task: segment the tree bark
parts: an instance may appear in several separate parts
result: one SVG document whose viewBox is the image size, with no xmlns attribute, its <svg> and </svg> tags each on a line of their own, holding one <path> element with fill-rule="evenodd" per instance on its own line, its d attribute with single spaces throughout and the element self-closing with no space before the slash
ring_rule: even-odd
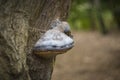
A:
<svg viewBox="0 0 120 80">
<path fill-rule="evenodd" d="M 62 20 L 66 20 L 68 13 L 71 1 L 72 0 L 0 0 L 0 80 L 50 80 L 53 69 L 54 63 L 55 58 L 51 58 L 47 59 L 41 58 L 33 54 L 32 53 L 32 49 L 37 40 L 38 40 L 45 31 L 49 29 L 51 21 L 59 17 Z"/>
</svg>

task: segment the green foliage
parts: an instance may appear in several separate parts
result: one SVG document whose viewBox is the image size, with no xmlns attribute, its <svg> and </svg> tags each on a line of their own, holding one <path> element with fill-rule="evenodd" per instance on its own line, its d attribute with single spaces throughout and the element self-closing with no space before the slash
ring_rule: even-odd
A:
<svg viewBox="0 0 120 80">
<path fill-rule="evenodd" d="M 115 22 L 113 18 L 115 17 L 112 15 L 111 6 L 110 7 L 111 2 L 109 0 L 107 3 L 107 0 L 104 1 L 104 0 L 101 1 L 100 12 L 99 10 L 95 10 L 97 9 L 95 5 L 95 2 L 93 2 L 97 0 L 73 0 L 71 8 L 70 13 L 68 20 L 68 21 L 70 24 L 72 29 L 79 30 L 90 30 L 94 28 L 94 29 L 98 29 L 98 31 L 101 27 L 100 23 L 99 25 L 99 20 L 97 16 L 99 12 L 102 14 L 102 18 L 105 26 L 108 30 L 112 27 L 110 26 L 114 26 L 115 23 L 113 22 Z M 114 2 L 115 5 L 115 1 L 111 1 Z M 95 27 L 92 27 L 93 26 Z"/>
<path fill-rule="evenodd" d="M 86 30 L 90 29 L 89 26 L 90 26 L 89 15 L 89 11 L 90 7 L 89 3 L 85 2 L 87 3 L 83 3 L 86 1 L 82 0 L 84 1 L 80 0 L 75 1 L 73 2 L 71 10 L 68 21 L 69 21 L 72 28 L 73 29 L 80 30 L 84 30 L 82 29 Z"/>
</svg>

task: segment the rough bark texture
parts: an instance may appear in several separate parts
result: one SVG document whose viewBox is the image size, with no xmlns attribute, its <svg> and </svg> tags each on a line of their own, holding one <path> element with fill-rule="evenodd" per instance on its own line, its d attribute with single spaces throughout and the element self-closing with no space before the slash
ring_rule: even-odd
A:
<svg viewBox="0 0 120 80">
<path fill-rule="evenodd" d="M 0 80 L 50 80 L 51 78 L 51 74 L 53 69 L 54 61 L 55 58 L 51 58 L 47 59 L 41 58 L 33 54 L 32 53 L 32 48 L 35 43 L 41 36 L 44 32 L 45 31 L 49 29 L 49 24 L 50 26 L 51 21 L 59 17 L 60 19 L 65 20 L 67 17 L 70 4 L 71 1 L 69 0 L 0 0 Z"/>
</svg>

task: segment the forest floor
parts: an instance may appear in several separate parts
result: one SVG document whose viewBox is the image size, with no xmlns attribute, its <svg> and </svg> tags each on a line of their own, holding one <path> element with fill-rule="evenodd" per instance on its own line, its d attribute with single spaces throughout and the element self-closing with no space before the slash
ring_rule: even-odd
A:
<svg viewBox="0 0 120 80">
<path fill-rule="evenodd" d="M 57 56 L 56 61 L 56 62 L 53 73 L 52 78 L 52 80 L 120 80 L 120 33 L 111 33 L 107 35 L 103 35 L 98 32 L 79 32 L 75 31 L 73 32 L 75 43 L 75 45 L 73 49 L 64 54 Z"/>
</svg>

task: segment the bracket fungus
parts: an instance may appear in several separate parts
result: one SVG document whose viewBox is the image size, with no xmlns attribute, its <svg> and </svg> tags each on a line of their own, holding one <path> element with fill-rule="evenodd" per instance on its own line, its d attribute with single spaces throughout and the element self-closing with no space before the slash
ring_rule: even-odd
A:
<svg viewBox="0 0 120 80">
<path fill-rule="evenodd" d="M 70 28 L 68 23 L 66 22 L 59 22 L 59 23 L 47 31 L 46 32 L 36 43 L 33 49 L 33 53 L 41 57 L 48 58 L 56 56 L 56 55 L 64 53 L 72 48 L 73 46 L 74 41 L 73 40 L 70 33 Z M 56 21 L 58 21 L 57 19 Z"/>
</svg>

